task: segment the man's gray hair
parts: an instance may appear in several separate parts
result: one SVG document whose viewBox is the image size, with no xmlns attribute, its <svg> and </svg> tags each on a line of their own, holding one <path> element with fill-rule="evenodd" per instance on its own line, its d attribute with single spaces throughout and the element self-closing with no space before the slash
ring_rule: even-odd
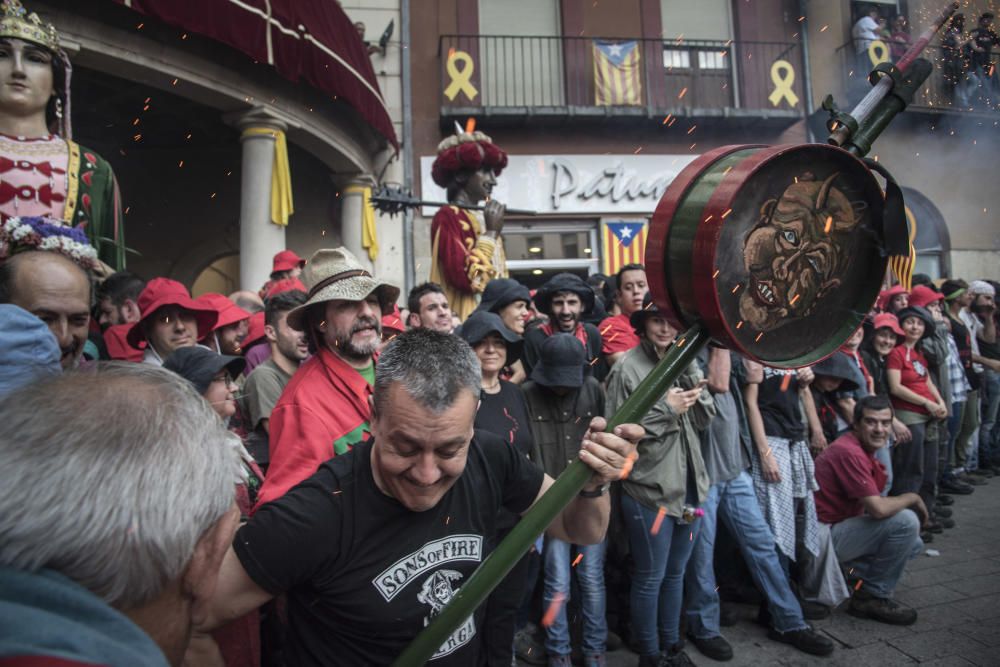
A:
<svg viewBox="0 0 1000 667">
<path fill-rule="evenodd" d="M 440 413 L 450 407 L 463 389 L 473 392 L 477 397 L 481 389 L 481 367 L 478 359 L 470 346 L 460 337 L 423 328 L 408 331 L 395 337 L 382 352 L 376 365 L 374 388 L 375 408 L 381 412 L 391 384 L 400 383 L 412 397 L 435 413 Z"/>
<path fill-rule="evenodd" d="M 181 576 L 202 536 L 232 507 L 240 459 L 221 420 L 185 379 L 165 370 L 143 364 L 112 362 L 99 365 L 97 372 L 75 372 L 29 386 L 0 399 L 0 545 L 0 565 L 24 571 L 54 570 L 73 580 L 118 609 L 130 609 L 151 601 Z"/>
</svg>

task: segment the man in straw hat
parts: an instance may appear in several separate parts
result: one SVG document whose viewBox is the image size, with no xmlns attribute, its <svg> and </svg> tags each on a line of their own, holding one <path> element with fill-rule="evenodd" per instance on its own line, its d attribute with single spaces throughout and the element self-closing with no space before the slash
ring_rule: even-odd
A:
<svg viewBox="0 0 1000 667">
<path fill-rule="evenodd" d="M 305 332 L 315 355 L 301 367 L 286 387 L 270 416 L 270 465 L 267 478 L 260 492 L 259 503 L 272 501 L 315 472 L 321 463 L 336 455 L 345 453 L 358 443 L 368 439 L 370 410 L 368 401 L 374 381 L 374 354 L 379 348 L 381 336 L 381 318 L 392 311 L 400 290 L 396 287 L 374 279 L 345 247 L 316 251 L 302 274 L 308 293 L 306 302 L 288 312 L 286 323 L 293 329 Z"/>
</svg>

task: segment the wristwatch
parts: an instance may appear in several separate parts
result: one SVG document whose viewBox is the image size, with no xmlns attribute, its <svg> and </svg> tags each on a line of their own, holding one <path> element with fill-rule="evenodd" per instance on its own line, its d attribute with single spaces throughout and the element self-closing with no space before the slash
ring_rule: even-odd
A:
<svg viewBox="0 0 1000 667">
<path fill-rule="evenodd" d="M 606 483 L 597 489 L 590 491 L 581 490 L 579 494 L 580 497 L 589 498 L 598 498 L 602 496 L 607 492 L 610 487 L 610 483 Z"/>
</svg>

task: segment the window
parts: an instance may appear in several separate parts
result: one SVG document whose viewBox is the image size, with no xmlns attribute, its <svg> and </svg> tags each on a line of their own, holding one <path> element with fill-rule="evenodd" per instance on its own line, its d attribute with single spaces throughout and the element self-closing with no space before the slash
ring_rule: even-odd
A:
<svg viewBox="0 0 1000 667">
<path fill-rule="evenodd" d="M 558 272 L 570 272 L 585 277 L 599 270 L 599 260 L 597 226 L 594 221 L 561 221 L 557 222 L 523 223 L 508 223 L 504 228 L 503 238 L 507 257 L 507 268 L 512 277 L 531 288 L 537 288 Z"/>
</svg>

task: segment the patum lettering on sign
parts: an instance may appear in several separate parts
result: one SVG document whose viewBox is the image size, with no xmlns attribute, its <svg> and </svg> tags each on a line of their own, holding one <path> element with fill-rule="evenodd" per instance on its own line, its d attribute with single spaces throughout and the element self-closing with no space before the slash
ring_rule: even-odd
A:
<svg viewBox="0 0 1000 667">
<path fill-rule="evenodd" d="M 515 155 L 509 155 L 509 163 L 498 178 L 492 196 L 509 207 L 535 211 L 538 215 L 555 214 L 612 215 L 633 214 L 641 216 L 650 216 L 667 187 L 688 164 L 695 159 L 696 155 L 620 155 L 575 154 L 571 155 Z M 447 193 L 431 181 L 432 156 L 423 156 L 421 160 L 421 197 L 429 201 L 444 201 Z M 432 217 L 437 207 L 422 207 L 423 216 Z"/>
<path fill-rule="evenodd" d="M 618 203 L 624 199 L 633 200 L 641 198 L 649 198 L 655 204 L 663 194 L 674 176 L 670 175 L 647 181 L 634 176 L 627 178 L 625 166 L 620 162 L 605 169 L 590 180 L 580 191 L 576 192 L 578 179 L 576 168 L 568 160 L 557 158 L 549 160 L 553 174 L 551 195 L 553 209 L 559 210 L 563 198 L 574 194 L 583 201 L 595 198 L 609 198 L 612 203 Z"/>
</svg>

